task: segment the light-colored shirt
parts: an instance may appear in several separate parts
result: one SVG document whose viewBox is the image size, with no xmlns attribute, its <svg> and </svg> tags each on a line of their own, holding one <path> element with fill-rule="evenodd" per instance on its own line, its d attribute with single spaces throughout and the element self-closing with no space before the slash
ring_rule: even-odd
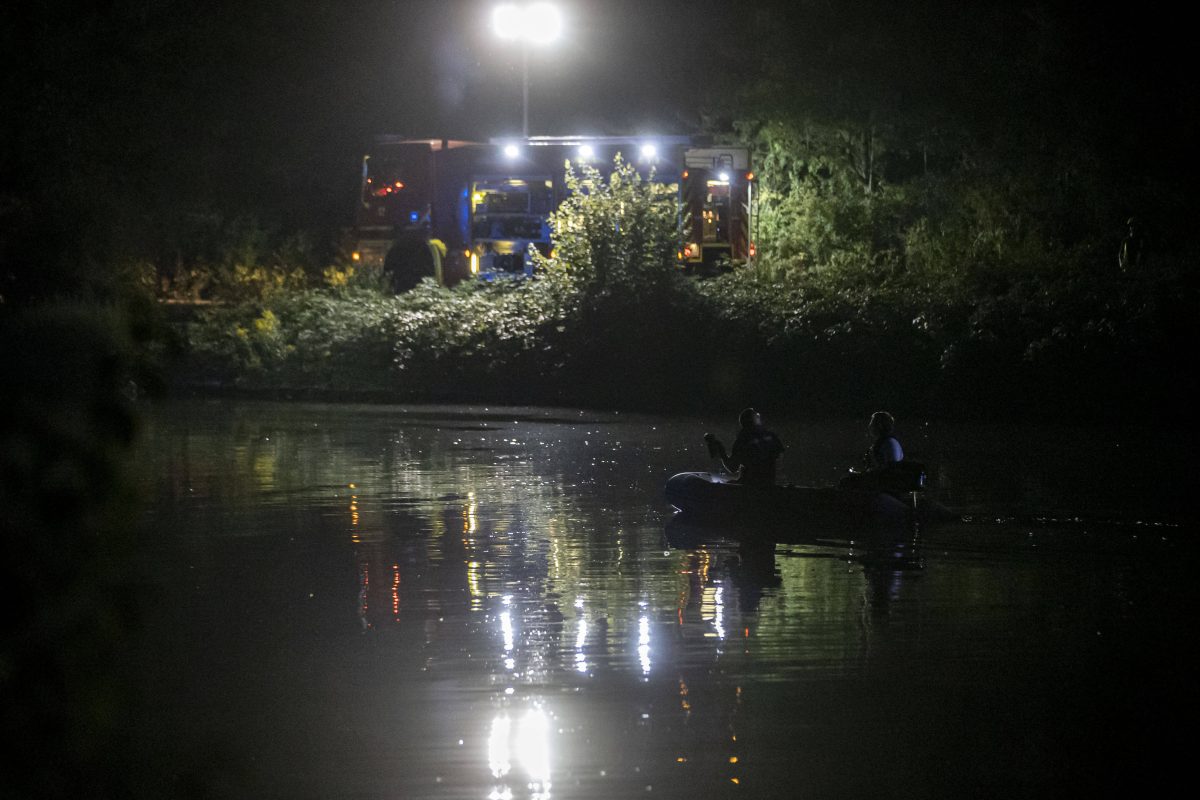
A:
<svg viewBox="0 0 1200 800">
<path fill-rule="evenodd" d="M 894 437 L 880 437 L 871 448 L 871 454 L 874 468 L 879 468 L 903 461 L 904 455 L 900 443 Z"/>
</svg>

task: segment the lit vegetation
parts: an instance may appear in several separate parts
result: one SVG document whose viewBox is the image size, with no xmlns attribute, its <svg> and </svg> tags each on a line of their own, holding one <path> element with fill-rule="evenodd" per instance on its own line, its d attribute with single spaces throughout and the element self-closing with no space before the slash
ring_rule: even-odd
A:
<svg viewBox="0 0 1200 800">
<path fill-rule="evenodd" d="M 793 412 L 854 412 L 880 405 L 926 414 L 1027 416 L 1126 415 L 1146 396 L 1169 398 L 1178 377 L 1163 378 L 1159 359 L 1189 327 L 1196 282 L 1166 256 L 1134 275 L 1120 271 L 1109 251 L 1062 246 L 1044 230 L 1021 228 L 1009 197 L 982 197 L 965 182 L 939 192 L 962 192 L 963 207 L 938 217 L 919 184 L 884 188 L 878 204 L 850 179 L 838 185 L 831 161 L 811 180 L 764 155 L 764 213 L 761 261 L 706 281 L 684 277 L 674 262 L 679 222 L 673 193 L 618 160 L 610 180 L 586 166 L 570 176 L 574 194 L 552 218 L 556 258 L 540 260 L 535 280 L 439 287 L 428 281 L 399 297 L 382 292 L 373 277 L 344 266 L 326 269 L 320 284 L 297 290 L 277 282 L 256 281 L 240 301 L 216 305 L 188 327 L 187 382 L 212 386 L 343 394 L 369 392 L 396 399 L 573 403 L 668 408 L 769 402 Z"/>
</svg>

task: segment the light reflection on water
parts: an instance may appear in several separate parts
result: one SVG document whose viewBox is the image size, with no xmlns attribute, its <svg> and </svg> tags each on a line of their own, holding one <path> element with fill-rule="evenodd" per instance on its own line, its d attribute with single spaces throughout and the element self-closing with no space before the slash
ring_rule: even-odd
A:
<svg viewBox="0 0 1200 800">
<path fill-rule="evenodd" d="M 1162 609 L 1195 598 L 1178 552 L 1195 527 L 1144 528 L 1110 522 L 1174 516 L 1162 494 L 1104 494 L 1085 473 L 1066 486 L 1057 482 L 1095 440 L 1082 431 L 1046 449 L 1036 466 L 1015 479 L 1006 468 L 989 478 L 976 464 L 981 452 L 994 463 L 1019 450 L 1012 430 L 924 427 L 904 445 L 938 464 L 948 496 L 1006 524 L 957 524 L 880 542 L 850 530 L 809 530 L 789 541 L 748 543 L 673 528 L 660 489 L 671 472 L 708 467 L 700 434 L 723 423 L 528 409 L 413 409 L 217 403 L 167 409 L 149 433 L 143 457 L 148 525 L 158 536 L 148 559 L 164 591 L 145 640 L 147 700 L 177 736 L 222 743 L 244 776 L 234 796 L 516 798 L 662 796 L 857 796 L 867 791 L 956 797 L 962 786 L 1052 787 L 1102 774 L 1105 760 L 1076 744 L 1076 728 L 1096 722 L 1084 697 L 1106 697 L 1108 726 L 1135 724 L 1142 712 L 1120 701 L 1121 684 L 1147 664 L 1184 660 L 1165 635 Z M 785 480 L 825 483 L 862 445 L 859 420 L 779 428 L 790 447 Z M 1182 673 L 1166 670 L 1161 690 L 1186 691 Z M 1052 525 L 1036 520 L 1065 511 L 1086 521 Z M 956 455 L 966 440 L 973 448 L 966 464 Z M 1045 432 L 1027 432 L 1031 448 Z"/>
</svg>

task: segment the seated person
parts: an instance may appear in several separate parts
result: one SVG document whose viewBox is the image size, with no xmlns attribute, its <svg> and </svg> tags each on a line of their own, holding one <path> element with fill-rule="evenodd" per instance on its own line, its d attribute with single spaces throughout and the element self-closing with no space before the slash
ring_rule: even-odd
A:
<svg viewBox="0 0 1200 800">
<path fill-rule="evenodd" d="M 852 472 L 839 483 L 839 488 L 862 489 L 895 492 L 905 492 L 919 489 L 923 484 L 924 467 L 914 462 L 905 462 L 903 448 L 894 436 L 895 420 L 889 412 L 879 411 L 871 416 L 867 431 L 874 439 L 864 458 L 868 468 L 862 472 Z"/>
<path fill-rule="evenodd" d="M 736 481 L 744 485 L 759 487 L 775 485 L 776 476 L 776 462 L 785 448 L 778 435 L 763 426 L 761 416 L 754 408 L 746 408 L 739 416 L 740 428 L 731 452 L 726 453 L 724 445 L 710 433 L 705 436 L 711 456 L 719 458 L 724 468 L 739 475 Z"/>
<path fill-rule="evenodd" d="M 903 449 L 898 441 L 893 435 L 895 424 L 893 416 L 889 412 L 880 411 L 874 413 L 869 421 L 868 431 L 874 438 L 873 444 L 867 454 L 867 460 L 871 469 L 881 469 L 903 461 L 904 457 Z"/>
</svg>

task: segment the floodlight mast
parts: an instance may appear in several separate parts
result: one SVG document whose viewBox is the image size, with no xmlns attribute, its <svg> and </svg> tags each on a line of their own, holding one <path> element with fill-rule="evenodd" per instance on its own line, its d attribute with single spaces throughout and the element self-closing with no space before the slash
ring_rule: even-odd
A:
<svg viewBox="0 0 1200 800">
<path fill-rule="evenodd" d="M 547 2 L 505 3 L 493 8 L 492 20 L 494 33 L 503 40 L 520 40 L 522 53 L 522 107 L 523 111 L 522 134 L 524 139 L 529 139 L 529 83 L 528 56 L 530 44 L 542 45 L 551 43 L 561 35 L 563 25 L 561 13 L 555 4 Z"/>
</svg>

